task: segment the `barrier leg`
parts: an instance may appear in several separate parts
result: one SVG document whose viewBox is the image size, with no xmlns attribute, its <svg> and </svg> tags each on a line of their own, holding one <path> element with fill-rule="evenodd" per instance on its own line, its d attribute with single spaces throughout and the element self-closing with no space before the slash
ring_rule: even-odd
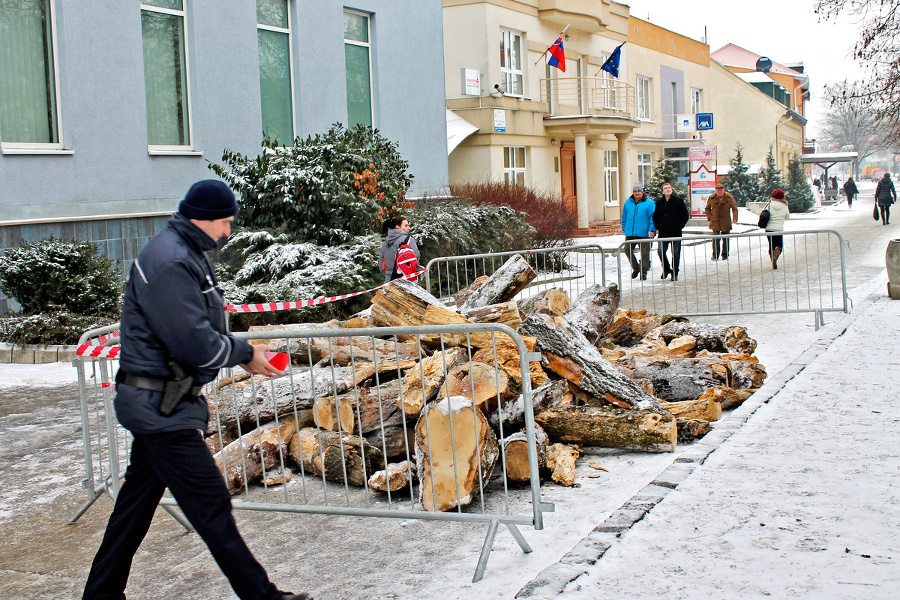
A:
<svg viewBox="0 0 900 600">
<path fill-rule="evenodd" d="M 513 524 L 507 523 L 506 526 L 514 538 L 517 542 L 524 553 L 528 553 L 532 552 L 532 549 L 516 526 Z"/>
<path fill-rule="evenodd" d="M 71 524 L 73 524 L 79 520 L 93 504 L 104 492 L 102 491 L 96 491 L 93 493 L 93 497 L 90 498 L 77 509 L 74 515 L 67 521 Z"/>
<path fill-rule="evenodd" d="M 487 535 L 485 539 L 472 582 L 476 583 L 482 579 L 485 571 L 487 563 L 498 527 L 499 523 L 497 520 L 492 520 L 490 523 Z"/>
<path fill-rule="evenodd" d="M 194 529 L 183 515 L 178 511 L 174 508 L 168 505 L 160 505 L 169 515 L 185 528 L 188 533 L 193 532 Z"/>
</svg>

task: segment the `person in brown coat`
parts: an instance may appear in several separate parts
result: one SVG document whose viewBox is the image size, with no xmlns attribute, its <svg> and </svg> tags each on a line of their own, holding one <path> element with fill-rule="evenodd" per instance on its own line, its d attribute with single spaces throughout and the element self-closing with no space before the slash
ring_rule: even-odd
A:
<svg viewBox="0 0 900 600">
<path fill-rule="evenodd" d="M 732 223 L 736 223 L 738 218 L 738 212 L 736 203 L 732 195 L 724 190 L 724 184 L 718 183 L 715 189 L 715 194 L 709 196 L 706 203 L 705 212 L 709 222 L 709 226 L 714 235 L 722 235 L 730 233 L 732 227 Z M 720 241 L 721 243 L 721 259 L 728 260 L 729 242 L 728 238 L 714 238 L 713 245 L 712 261 L 720 258 Z"/>
</svg>

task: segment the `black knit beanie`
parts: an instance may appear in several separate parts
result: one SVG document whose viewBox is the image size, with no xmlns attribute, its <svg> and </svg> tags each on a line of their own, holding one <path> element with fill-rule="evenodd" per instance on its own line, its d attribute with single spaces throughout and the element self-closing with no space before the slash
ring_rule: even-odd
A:
<svg viewBox="0 0 900 600">
<path fill-rule="evenodd" d="M 216 220 L 234 216 L 240 211 L 232 190 L 222 181 L 211 179 L 199 181 L 193 184 L 178 207 L 178 212 L 188 219 L 203 220 Z"/>
</svg>

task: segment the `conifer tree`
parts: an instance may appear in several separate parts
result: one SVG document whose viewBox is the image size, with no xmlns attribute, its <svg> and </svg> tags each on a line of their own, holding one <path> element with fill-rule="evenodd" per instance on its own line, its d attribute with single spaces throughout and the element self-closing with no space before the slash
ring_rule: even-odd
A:
<svg viewBox="0 0 900 600">
<path fill-rule="evenodd" d="M 813 206 L 815 201 L 808 183 L 805 170 L 801 164 L 798 156 L 796 155 L 791 158 L 788 165 L 786 196 L 790 212 L 794 213 L 799 212 L 804 212 Z"/>
<path fill-rule="evenodd" d="M 760 183 L 761 187 L 760 194 L 763 197 L 759 200 L 764 200 L 768 198 L 774 189 L 779 188 L 783 189 L 787 187 L 781 171 L 777 166 L 772 145 L 770 145 L 769 151 L 766 157 L 765 165 L 761 171 L 760 176 Z"/>
<path fill-rule="evenodd" d="M 644 183 L 645 189 L 651 198 L 656 199 L 662 197 L 662 184 L 669 183 L 674 187 L 674 193 L 689 202 L 687 187 L 684 184 L 677 181 L 678 176 L 673 164 L 667 156 L 660 156 L 654 168 L 650 180 Z"/>
<path fill-rule="evenodd" d="M 731 169 L 728 175 L 728 191 L 732 194 L 738 206 L 746 206 L 747 202 L 758 201 L 762 199 L 761 195 L 759 179 L 756 175 L 749 173 L 749 166 L 744 162 L 742 145 L 738 143 L 735 149 L 735 156 L 729 161 Z"/>
</svg>

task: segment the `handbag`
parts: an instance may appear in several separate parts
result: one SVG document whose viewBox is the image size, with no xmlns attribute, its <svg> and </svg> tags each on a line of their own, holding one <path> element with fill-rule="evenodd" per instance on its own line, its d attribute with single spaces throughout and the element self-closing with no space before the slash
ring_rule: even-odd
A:
<svg viewBox="0 0 900 600">
<path fill-rule="evenodd" d="M 879 213 L 878 204 L 876 203 L 873 209 L 873 219 L 877 221 L 880 217 L 879 218 Z"/>
<path fill-rule="evenodd" d="M 771 214 L 768 208 L 770 204 L 767 204 L 765 209 L 760 213 L 758 223 L 758 227 L 764 229 L 767 225 L 770 219 Z"/>
</svg>

